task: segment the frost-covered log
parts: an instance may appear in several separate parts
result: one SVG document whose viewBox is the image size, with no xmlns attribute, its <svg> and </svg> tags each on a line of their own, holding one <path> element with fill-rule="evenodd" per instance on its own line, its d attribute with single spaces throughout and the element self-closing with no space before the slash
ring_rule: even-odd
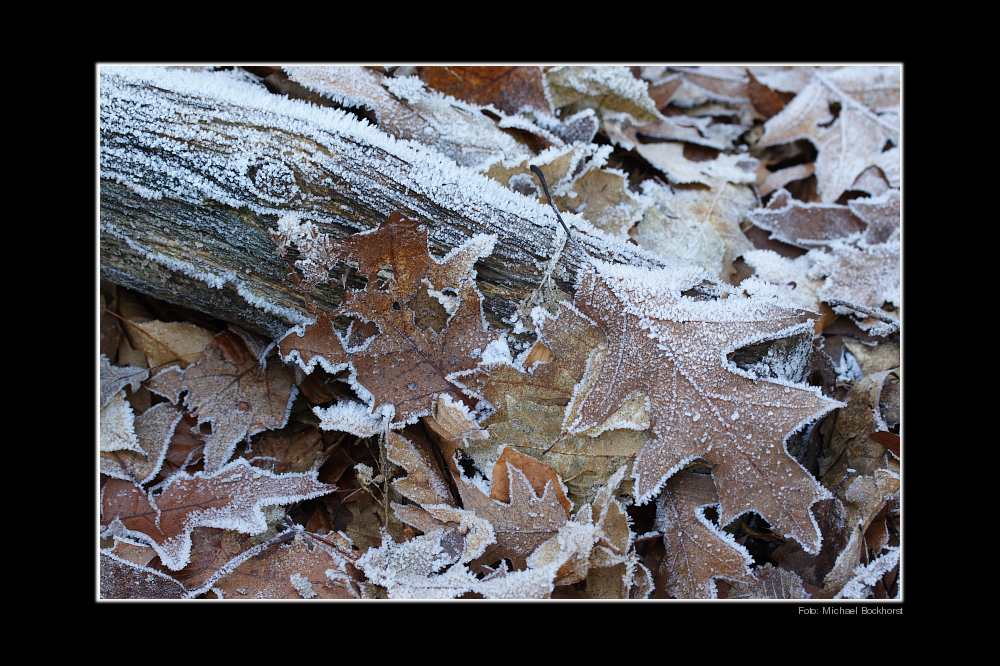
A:
<svg viewBox="0 0 1000 666">
<path fill-rule="evenodd" d="M 563 214 L 573 233 L 568 243 L 551 210 L 417 143 L 396 140 L 349 113 L 273 94 L 245 73 L 145 68 L 102 68 L 100 83 L 100 154 L 101 162 L 100 239 L 102 276 L 114 282 L 275 336 L 306 317 L 305 302 L 289 278 L 289 266 L 278 257 L 268 233 L 282 215 L 297 214 L 337 238 L 376 226 L 395 210 L 430 224 L 432 250 L 441 255 L 475 233 L 492 233 L 499 237 L 493 254 L 476 265 L 487 312 L 493 320 L 509 317 L 519 301 L 534 292 L 550 266 L 557 285 L 568 292 L 587 255 L 618 263 L 657 266 L 662 262 L 636 247 L 610 238 L 577 215 Z M 335 284 L 312 294 L 317 307 L 334 307 L 341 299 L 340 287 Z"/>
</svg>

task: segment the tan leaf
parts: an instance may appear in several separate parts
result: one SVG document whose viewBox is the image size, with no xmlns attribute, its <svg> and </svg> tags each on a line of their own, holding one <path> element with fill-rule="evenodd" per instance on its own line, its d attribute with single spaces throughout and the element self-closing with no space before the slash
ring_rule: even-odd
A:
<svg viewBox="0 0 1000 666">
<path fill-rule="evenodd" d="M 150 366 L 155 368 L 177 361 L 183 368 L 195 361 L 213 338 L 212 333 L 196 325 L 184 322 L 166 322 L 153 320 L 142 322 L 129 321 L 127 325 L 132 332 L 131 338 L 137 349 L 145 353 Z"/>
<path fill-rule="evenodd" d="M 731 581 L 748 581 L 752 578 L 748 568 L 752 562 L 749 553 L 730 536 L 711 523 L 704 513 L 706 507 L 718 504 L 718 497 L 711 476 L 682 471 L 673 476 L 667 483 L 657 502 L 657 530 L 664 534 L 665 557 L 661 565 L 666 576 L 668 593 L 676 598 L 717 598 L 715 578 L 725 578 Z"/>
<path fill-rule="evenodd" d="M 552 98 L 553 106 L 559 108 L 568 106 L 575 110 L 592 107 L 600 114 L 611 112 L 627 113 L 640 122 L 659 120 L 662 116 L 649 94 L 648 83 L 634 77 L 627 67 L 594 67 L 567 66 L 550 68 L 546 72 L 546 78 Z"/>
<path fill-rule="evenodd" d="M 158 496 L 150 497 L 133 484 L 113 479 L 105 485 L 102 497 L 102 522 L 107 523 L 117 519 L 127 528 L 129 535 L 146 542 L 155 549 L 162 563 L 171 570 L 180 570 L 189 562 L 192 545 L 191 532 L 198 527 L 213 527 L 253 534 L 262 533 L 268 527 L 261 509 L 274 505 L 286 505 L 327 494 L 335 488 L 318 482 L 315 473 L 278 475 L 253 467 L 244 459 L 238 459 L 214 473 L 199 472 L 193 475 L 179 472 L 170 478 Z"/>
<path fill-rule="evenodd" d="M 219 470 L 229 459 L 240 441 L 264 430 L 282 428 L 287 422 L 291 407 L 297 392 L 293 384 L 293 374 L 289 368 L 273 361 L 263 368 L 241 339 L 230 331 L 224 331 L 216 336 L 197 362 L 184 369 L 181 391 L 186 390 L 185 404 L 197 418 L 199 424 L 210 423 L 213 431 L 206 439 L 204 453 L 206 471 Z"/>
<path fill-rule="evenodd" d="M 660 143 L 641 144 L 636 147 L 637 152 L 652 165 L 664 173 L 671 182 L 678 184 L 687 184 L 696 183 L 711 186 L 718 186 L 726 182 L 738 184 L 753 184 L 756 180 L 757 160 L 747 155 L 735 154 L 721 154 L 713 160 L 695 161 L 685 157 L 683 144 L 664 142 Z"/>
<path fill-rule="evenodd" d="M 184 414 L 168 403 L 158 403 L 135 418 L 135 431 L 142 453 L 125 450 L 109 452 L 102 451 L 100 457 L 100 467 L 101 473 L 115 478 L 133 481 L 141 485 L 148 483 L 156 476 L 163 464 L 170 442 Z"/>
<path fill-rule="evenodd" d="M 479 517 L 488 520 L 496 533 L 496 543 L 490 547 L 481 558 L 486 563 L 508 557 L 516 569 L 524 569 L 526 557 L 543 542 L 553 536 L 567 520 L 571 505 L 555 472 L 535 459 L 507 448 L 501 454 L 492 472 L 493 483 L 488 496 L 476 485 L 463 478 L 456 479 L 457 485 L 464 507 Z"/>
<path fill-rule="evenodd" d="M 101 453 L 125 451 L 133 452 L 141 456 L 145 456 L 145 451 L 140 444 L 135 431 L 133 410 L 124 396 L 124 391 L 118 391 L 100 411 L 100 449 Z"/>
<path fill-rule="evenodd" d="M 764 381 L 734 372 L 722 363 L 726 353 L 751 342 L 812 330 L 800 312 L 775 306 L 773 302 L 742 298 L 732 293 L 725 299 L 700 301 L 681 294 L 698 279 L 685 274 L 613 266 L 595 262 L 596 269 L 581 271 L 574 306 L 594 321 L 607 342 L 592 353 L 586 371 L 566 412 L 565 431 L 576 434 L 602 425 L 636 394 L 649 400 L 652 438 L 638 454 L 634 466 L 635 494 L 640 504 L 652 499 L 666 480 L 687 463 L 699 456 L 714 466 L 713 473 L 720 495 L 721 525 L 750 510 L 760 513 L 779 533 L 796 539 L 812 553 L 819 549 L 820 536 L 809 511 L 813 503 L 829 495 L 784 448 L 791 433 L 840 405 L 810 387 Z"/>
<path fill-rule="evenodd" d="M 478 235 L 439 261 L 428 253 L 426 227 L 395 213 L 377 229 L 347 238 L 336 247 L 338 255 L 356 263 L 368 282 L 365 290 L 349 291 L 336 314 L 346 314 L 377 325 L 379 333 L 359 347 L 346 347 L 326 316 L 321 316 L 315 324 L 291 330 L 279 343 L 279 351 L 286 362 L 295 361 L 309 374 L 318 361 L 329 371 L 343 368 L 346 361 L 352 370 L 351 383 L 375 413 L 390 414 L 393 426 L 409 422 L 428 414 L 435 397 L 443 393 L 459 394 L 455 378 L 474 369 L 493 337 L 481 315 L 481 297 L 471 272 L 474 262 L 491 251 L 495 238 Z"/>
<path fill-rule="evenodd" d="M 633 232 L 634 239 L 640 246 L 657 254 L 672 264 L 683 263 L 701 267 L 711 276 L 727 281 L 733 271 L 733 262 L 754 248 L 740 228 L 740 224 L 748 212 L 756 208 L 757 200 L 750 188 L 722 183 L 710 190 L 671 188 L 647 181 L 643 186 L 643 194 L 651 198 L 652 203 Z"/>
</svg>

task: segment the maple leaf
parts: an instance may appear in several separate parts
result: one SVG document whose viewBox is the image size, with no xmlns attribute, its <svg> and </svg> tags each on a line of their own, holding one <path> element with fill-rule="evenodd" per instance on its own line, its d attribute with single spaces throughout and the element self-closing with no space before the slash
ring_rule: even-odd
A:
<svg viewBox="0 0 1000 666">
<path fill-rule="evenodd" d="M 331 493 L 336 488 L 317 482 L 315 473 L 277 475 L 252 466 L 244 459 L 238 459 L 213 473 L 199 472 L 193 475 L 179 471 L 167 481 L 159 495 L 148 495 L 135 485 L 124 481 L 112 480 L 104 486 L 102 501 L 102 521 L 107 523 L 118 519 L 126 529 L 128 535 L 148 543 L 158 554 L 162 563 L 171 570 L 181 570 L 189 561 L 192 547 L 191 534 L 196 527 L 213 527 L 238 531 L 248 534 L 258 534 L 267 528 L 262 509 L 268 506 L 289 504 Z"/>
<path fill-rule="evenodd" d="M 290 369 L 278 363 L 269 363 L 264 368 L 240 336 L 228 331 L 217 334 L 195 363 L 182 370 L 176 365 L 162 371 L 151 380 L 151 389 L 175 401 L 186 390 L 185 405 L 196 417 L 199 424 L 210 423 L 213 431 L 206 437 L 204 446 L 205 469 L 211 472 L 219 469 L 230 459 L 239 441 L 265 430 L 281 428 L 286 424 L 297 392 Z"/>
<path fill-rule="evenodd" d="M 456 378 L 474 369 L 493 338 L 482 316 L 481 298 L 471 269 L 476 260 L 492 252 L 495 236 L 477 235 L 439 260 L 429 254 L 427 227 L 396 213 L 376 229 L 347 238 L 335 248 L 324 242 L 322 255 L 309 255 L 298 262 L 330 262 L 330 253 L 356 263 L 368 283 L 364 290 L 349 291 L 336 313 L 351 316 L 376 325 L 378 333 L 356 346 L 349 344 L 350 336 L 342 338 L 333 327 L 329 316 L 322 313 L 314 324 L 294 328 L 277 344 L 285 362 L 296 362 L 308 374 L 319 363 L 331 374 L 347 368 L 351 370 L 350 381 L 373 412 L 389 415 L 395 428 L 427 414 L 437 394 L 458 392 Z"/>
<path fill-rule="evenodd" d="M 724 299 L 699 301 L 680 293 L 694 284 L 697 276 L 613 266 L 594 261 L 594 266 L 580 273 L 574 307 L 593 320 L 608 341 L 591 354 L 586 372 L 566 410 L 564 429 L 571 434 L 604 426 L 628 401 L 640 397 L 648 401 L 652 438 L 639 452 L 634 465 L 635 495 L 640 505 L 650 500 L 672 474 L 697 457 L 711 463 L 721 503 L 720 524 L 726 524 L 747 510 L 759 513 L 780 533 L 796 539 L 812 553 L 819 549 L 820 535 L 809 510 L 813 503 L 830 495 L 784 448 L 790 434 L 840 405 L 809 386 L 757 380 L 727 364 L 724 355 L 746 344 L 811 330 L 811 322 L 801 313 L 763 300 L 739 298 L 735 293 Z"/>
<path fill-rule="evenodd" d="M 718 497 L 711 476 L 682 471 L 670 478 L 657 501 L 657 530 L 663 533 L 665 557 L 660 566 L 666 577 L 666 591 L 675 598 L 693 598 L 704 599 L 717 597 L 715 578 L 721 577 L 734 581 L 750 581 L 749 569 L 752 560 L 748 552 L 729 535 L 711 523 L 705 514 L 705 508 L 718 504 Z"/>
<path fill-rule="evenodd" d="M 779 113 L 768 120 L 757 146 L 763 148 L 802 139 L 809 139 L 819 151 L 815 166 L 819 193 L 823 202 L 832 202 L 838 199 L 867 168 L 881 165 L 887 142 L 899 143 L 898 121 L 889 113 L 878 114 L 868 106 L 875 102 L 883 111 L 898 104 L 898 68 L 877 68 L 888 70 L 884 74 L 870 67 L 873 71 L 859 75 L 815 73 L 812 81 Z M 843 106 L 835 119 L 829 110 L 832 102 Z M 895 84 L 890 80 L 892 71 L 896 73 Z"/>
<path fill-rule="evenodd" d="M 541 67 L 532 67 L 460 66 L 456 67 L 417 67 L 418 75 L 429 87 L 456 98 L 482 105 L 492 105 L 508 114 L 516 114 L 526 107 L 548 113 L 552 111 L 547 97 Z"/>
</svg>

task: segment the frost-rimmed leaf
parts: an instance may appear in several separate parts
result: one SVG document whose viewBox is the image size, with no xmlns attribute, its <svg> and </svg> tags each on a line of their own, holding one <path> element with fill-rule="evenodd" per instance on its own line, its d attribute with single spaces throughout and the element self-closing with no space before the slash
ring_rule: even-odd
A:
<svg viewBox="0 0 1000 666">
<path fill-rule="evenodd" d="M 834 599 L 867 599 L 871 590 L 884 575 L 888 573 L 900 563 L 900 549 L 891 547 L 886 553 L 866 565 L 860 565 L 856 568 L 854 577 L 835 595 Z"/>
<path fill-rule="evenodd" d="M 588 368 L 565 412 L 564 430 L 573 433 L 600 427 L 629 400 L 644 395 L 650 404 L 651 441 L 639 452 L 634 465 L 635 495 L 639 504 L 649 501 L 672 475 L 696 457 L 710 462 L 721 500 L 720 523 L 726 524 L 749 510 L 762 515 L 780 533 L 795 539 L 810 552 L 817 552 L 821 538 L 809 507 L 830 495 L 787 451 L 784 445 L 791 434 L 842 404 L 823 397 L 815 388 L 776 380 L 762 381 L 727 363 L 726 354 L 746 344 L 810 331 L 812 324 L 803 313 L 766 300 L 741 298 L 733 292 L 725 299 L 698 301 L 681 293 L 698 282 L 698 274 L 638 269 L 594 262 L 594 267 L 580 273 L 574 307 L 593 320 L 608 342 L 590 355 Z"/>
<path fill-rule="evenodd" d="M 358 587 L 359 572 L 353 567 L 354 554 L 345 551 L 343 547 L 349 547 L 349 539 L 337 534 L 322 536 L 299 530 L 291 530 L 250 548 L 225 564 L 212 576 L 203 582 L 198 590 L 191 591 L 193 596 L 211 589 L 220 591 L 225 599 L 353 599 L 361 597 Z"/>
<path fill-rule="evenodd" d="M 135 416 L 129 403 L 125 398 L 124 391 L 118 391 L 100 411 L 100 427 L 99 448 L 102 453 L 109 452 L 128 451 L 141 455 L 145 455 L 145 451 L 141 446 L 137 437 L 134 424 Z"/>
<path fill-rule="evenodd" d="M 336 488 L 318 482 L 315 473 L 277 475 L 252 466 L 246 459 L 238 459 L 213 473 L 201 472 L 191 475 L 180 471 L 169 479 L 158 496 L 147 495 L 136 486 L 122 482 L 109 482 L 106 486 L 103 500 L 102 521 L 120 520 L 129 535 L 148 543 L 154 548 L 165 566 L 173 570 L 181 570 L 189 561 L 191 549 L 191 532 L 199 526 L 233 530 L 249 534 L 259 534 L 268 528 L 262 509 L 268 506 L 290 504 L 327 494 Z"/>
<path fill-rule="evenodd" d="M 131 480 L 143 485 L 151 481 L 157 474 L 162 466 L 170 443 L 177 426 L 184 414 L 168 403 L 160 403 L 149 408 L 135 419 L 135 433 L 144 454 L 127 451 L 102 452 L 100 458 L 100 473 L 119 479 Z"/>
<path fill-rule="evenodd" d="M 365 438 L 377 435 L 385 430 L 385 419 L 371 413 L 366 405 L 356 401 L 345 400 L 328 407 L 314 407 L 313 411 L 320 420 L 320 428 L 324 430 L 333 430 L 347 432 L 358 437 Z"/>
<path fill-rule="evenodd" d="M 386 77 L 370 68 L 341 66 L 296 66 L 284 68 L 292 80 L 345 106 L 367 108 L 374 111 L 380 128 L 395 137 L 427 144 L 451 158 L 459 165 L 482 169 L 499 160 L 528 154 L 528 149 L 502 130 L 476 106 L 428 89 L 417 77 Z"/>
<path fill-rule="evenodd" d="M 100 405 L 102 409 L 126 386 L 130 386 L 132 391 L 138 391 L 142 382 L 148 378 L 148 370 L 144 368 L 127 366 L 123 367 L 112 366 L 106 356 L 102 354 L 100 358 Z"/>
<path fill-rule="evenodd" d="M 240 441 L 262 431 L 285 427 L 297 392 L 291 370 L 280 363 L 272 362 L 263 367 L 241 338 L 232 332 L 224 331 L 216 336 L 197 362 L 187 367 L 184 372 L 179 391 L 186 391 L 185 404 L 197 418 L 199 424 L 211 423 L 212 431 L 205 441 L 204 453 L 206 471 L 219 470 L 229 459 Z M 170 389 L 155 389 L 171 393 L 175 386 L 171 385 Z"/>
<path fill-rule="evenodd" d="M 884 170 L 893 171 L 891 164 L 884 161 L 886 142 L 899 143 L 898 123 L 891 113 L 876 113 L 895 109 L 891 106 L 872 110 L 865 103 L 875 101 L 881 104 L 894 98 L 883 94 L 865 95 L 862 88 L 866 84 L 881 86 L 879 77 L 856 77 L 816 71 L 811 80 L 782 111 L 768 120 L 757 146 L 762 148 L 804 139 L 810 140 L 818 150 L 815 173 L 822 202 L 835 202 L 868 167 L 878 166 Z M 842 106 L 838 117 L 834 118 L 829 111 L 832 102 Z M 860 84 L 849 92 L 842 88 L 847 82 Z M 882 69 L 899 71 L 896 67 Z"/>
<path fill-rule="evenodd" d="M 175 579 L 157 570 L 131 562 L 116 556 L 108 551 L 102 551 L 100 561 L 100 598 L 105 599 L 179 599 L 187 596 L 187 590 Z"/>
<path fill-rule="evenodd" d="M 727 598 L 732 599 L 808 599 L 812 596 L 805 590 L 802 580 L 797 574 L 774 566 L 770 564 L 766 564 L 754 570 L 754 579 L 749 582 L 740 582 L 733 585 L 730 589 Z"/>
<path fill-rule="evenodd" d="M 593 107 L 600 115 L 609 112 L 627 113 L 640 122 L 656 121 L 663 118 L 649 94 L 647 83 L 634 77 L 628 68 L 606 66 L 592 67 L 567 66 L 550 68 L 546 72 L 546 79 L 552 96 L 553 106 L 558 108 L 569 106 L 576 110 Z"/>
<path fill-rule="evenodd" d="M 685 157 L 683 144 L 671 142 L 638 144 L 635 150 L 652 165 L 664 173 L 671 182 L 678 184 L 687 184 L 696 183 L 711 186 L 716 186 L 726 182 L 737 184 L 751 184 L 756 182 L 757 176 L 758 161 L 747 154 L 720 154 L 714 159 L 702 161 L 695 161 Z"/>
<path fill-rule="evenodd" d="M 666 578 L 666 591 L 677 599 L 709 599 L 717 597 L 716 578 L 747 582 L 752 578 L 748 567 L 753 563 L 750 554 L 729 535 L 713 524 L 705 514 L 706 508 L 718 505 L 718 498 L 711 476 L 682 471 L 670 478 L 657 501 L 656 528 L 663 533 L 665 556 L 661 566 Z"/>
<path fill-rule="evenodd" d="M 319 316 L 314 324 L 294 328 L 279 341 L 279 350 L 285 362 L 296 362 L 308 375 L 319 362 L 329 373 L 350 368 L 350 383 L 374 414 L 389 414 L 391 427 L 399 427 L 428 414 L 435 398 L 442 393 L 456 393 L 461 387 L 457 378 L 474 370 L 494 337 L 483 317 L 480 293 L 474 281 L 473 263 L 492 252 L 495 236 L 477 235 L 438 260 L 429 253 L 427 227 L 396 213 L 376 229 L 358 234 L 334 244 L 307 224 L 274 234 L 279 245 L 290 238 L 298 245 L 303 237 L 314 239 L 297 264 L 326 266 L 339 258 L 355 263 L 368 282 L 365 289 L 349 291 L 337 312 L 376 325 L 378 333 L 356 347 L 339 335 L 326 314 Z"/>
</svg>

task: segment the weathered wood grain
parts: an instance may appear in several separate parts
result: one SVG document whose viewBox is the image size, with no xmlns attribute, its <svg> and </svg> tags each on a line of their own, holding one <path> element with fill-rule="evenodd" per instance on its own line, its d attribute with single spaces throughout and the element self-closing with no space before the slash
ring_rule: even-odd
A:
<svg viewBox="0 0 1000 666">
<path fill-rule="evenodd" d="M 268 233 L 282 214 L 294 213 L 316 223 L 324 232 L 340 237 L 375 226 L 396 210 L 430 225 L 432 251 L 442 254 L 475 233 L 497 234 L 495 252 L 476 266 L 488 318 L 497 321 L 512 314 L 520 301 L 536 290 L 552 257 L 559 255 L 553 274 L 560 288 L 570 293 L 576 273 L 590 256 L 617 263 L 658 266 L 659 260 L 631 245 L 609 238 L 576 215 L 563 215 L 574 233 L 560 254 L 564 237 L 550 210 L 413 142 L 399 142 L 347 113 L 285 98 L 230 74 L 202 71 L 103 68 L 101 73 L 100 140 L 101 144 L 100 251 L 102 277 L 122 285 L 275 336 L 308 315 L 306 300 L 289 278 L 289 266 L 277 256 Z M 332 308 L 341 300 L 342 288 L 334 283 L 309 295 L 315 308 Z"/>
</svg>

